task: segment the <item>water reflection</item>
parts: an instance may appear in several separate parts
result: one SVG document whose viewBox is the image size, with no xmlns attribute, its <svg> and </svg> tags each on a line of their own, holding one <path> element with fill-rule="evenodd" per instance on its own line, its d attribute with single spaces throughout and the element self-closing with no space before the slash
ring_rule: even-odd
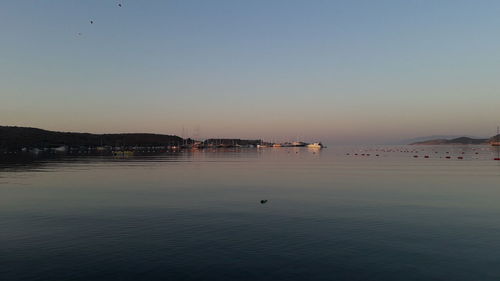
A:
<svg viewBox="0 0 500 281">
<path fill-rule="evenodd" d="M 499 166 L 491 158 L 492 149 L 488 147 L 410 147 L 396 146 L 332 147 L 320 151 L 292 148 L 204 150 L 129 157 L 94 156 L 1 159 L 0 170 L 0 280 L 384 280 L 497 280 L 500 270 L 494 267 L 500 253 L 500 246 Z M 415 154 L 433 156 L 413 158 Z M 445 155 L 455 156 L 447 160 Z"/>
</svg>

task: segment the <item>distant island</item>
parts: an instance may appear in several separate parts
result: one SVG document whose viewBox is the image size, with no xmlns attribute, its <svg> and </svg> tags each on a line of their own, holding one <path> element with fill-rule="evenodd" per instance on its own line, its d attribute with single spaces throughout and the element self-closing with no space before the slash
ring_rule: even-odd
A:
<svg viewBox="0 0 500 281">
<path fill-rule="evenodd" d="M 480 139 L 473 138 L 467 137 L 461 137 L 450 139 L 435 139 L 429 140 L 410 143 L 410 145 L 483 145 L 492 144 L 498 140 L 499 138 L 500 140 L 500 135 L 498 135 L 490 138 Z"/>
</svg>

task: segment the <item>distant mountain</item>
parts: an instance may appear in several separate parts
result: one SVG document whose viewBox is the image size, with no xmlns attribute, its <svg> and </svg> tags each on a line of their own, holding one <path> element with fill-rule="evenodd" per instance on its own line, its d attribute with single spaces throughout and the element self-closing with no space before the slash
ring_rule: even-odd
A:
<svg viewBox="0 0 500 281">
<path fill-rule="evenodd" d="M 460 144 L 487 144 L 489 143 L 489 139 L 479 139 L 467 137 L 457 137 L 459 138 L 447 139 L 436 139 L 410 143 L 410 145 L 441 145 L 445 144 L 449 145 Z"/>
<path fill-rule="evenodd" d="M 428 141 L 435 141 L 437 142 L 441 140 L 447 140 L 454 139 L 462 137 L 468 137 L 474 139 L 482 139 L 479 137 L 467 135 L 433 135 L 431 136 L 426 136 L 413 138 L 399 141 L 397 144 L 410 144 Z"/>
<path fill-rule="evenodd" d="M 62 132 L 50 131 L 36 128 L 22 127 L 0 126 L 0 149 L 14 150 L 24 148 L 52 148 L 62 146 L 68 146 L 72 147 L 83 146 L 91 147 L 102 146 L 163 146 L 182 143 L 183 138 L 173 135 L 168 135 L 141 133 L 113 134 L 96 134 L 84 133 Z"/>
<path fill-rule="evenodd" d="M 433 140 L 428 140 L 416 142 L 410 143 L 410 145 L 436 145 L 447 144 L 449 140 L 445 139 L 431 139 Z"/>
</svg>

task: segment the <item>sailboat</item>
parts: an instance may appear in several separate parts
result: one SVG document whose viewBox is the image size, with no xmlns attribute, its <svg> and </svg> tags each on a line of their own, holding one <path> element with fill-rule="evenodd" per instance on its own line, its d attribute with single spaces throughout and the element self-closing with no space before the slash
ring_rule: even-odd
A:
<svg viewBox="0 0 500 281">
<path fill-rule="evenodd" d="M 500 127 L 497 127 L 497 131 L 496 140 L 491 143 L 492 146 L 497 146 L 497 157 L 493 159 L 500 162 L 500 144 L 499 140 L 500 134 Z"/>
<path fill-rule="evenodd" d="M 500 133 L 500 127 L 497 127 L 497 134 L 495 140 L 491 142 L 491 145 L 494 146 L 500 146 L 500 139 L 499 141 Z"/>
</svg>

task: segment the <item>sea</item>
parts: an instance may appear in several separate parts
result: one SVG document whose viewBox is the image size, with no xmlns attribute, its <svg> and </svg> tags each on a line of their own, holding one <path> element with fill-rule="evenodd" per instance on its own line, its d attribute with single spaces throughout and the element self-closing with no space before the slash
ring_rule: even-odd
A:
<svg viewBox="0 0 500 281">
<path fill-rule="evenodd" d="M 157 155 L 131 156 L 24 156 L 0 155 L 0 281 L 135 280 L 250 280 L 465 280 L 500 280 L 500 161 L 494 161 L 497 152 L 490 146 L 331 146 L 324 149 L 290 148 L 241 148 L 169 152 Z"/>
</svg>

